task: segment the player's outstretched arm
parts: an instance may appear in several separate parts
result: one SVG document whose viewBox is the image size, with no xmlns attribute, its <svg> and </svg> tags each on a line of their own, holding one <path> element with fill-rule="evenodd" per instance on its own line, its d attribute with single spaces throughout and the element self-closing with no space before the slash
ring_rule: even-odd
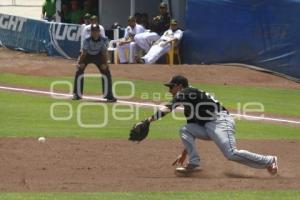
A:
<svg viewBox="0 0 300 200">
<path fill-rule="evenodd" d="M 163 117 L 172 111 L 168 106 L 162 106 L 164 107 L 160 107 L 158 111 L 153 115 L 151 116 L 147 119 L 150 123 L 155 121 Z"/>
</svg>

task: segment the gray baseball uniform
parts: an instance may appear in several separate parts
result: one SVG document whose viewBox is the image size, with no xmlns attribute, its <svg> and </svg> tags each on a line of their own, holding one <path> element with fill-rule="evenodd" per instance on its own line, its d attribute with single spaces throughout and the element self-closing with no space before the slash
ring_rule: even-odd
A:
<svg viewBox="0 0 300 200">
<path fill-rule="evenodd" d="M 187 87 L 177 93 L 176 95 L 170 103 L 166 105 L 170 110 L 174 110 L 177 106 L 184 105 L 184 113 L 187 119 L 187 124 L 180 129 L 180 136 L 183 144 L 188 154 L 190 164 L 199 165 L 200 163 L 200 158 L 195 145 L 195 138 L 206 140 L 213 140 L 217 145 L 227 159 L 255 168 L 266 168 L 273 163 L 274 156 L 268 156 L 257 154 L 244 150 L 238 150 L 236 146 L 235 133 L 235 122 L 226 109 L 216 100 L 207 93 L 192 87 Z M 164 115 L 163 111 L 160 113 L 156 114 L 158 118 Z"/>
</svg>

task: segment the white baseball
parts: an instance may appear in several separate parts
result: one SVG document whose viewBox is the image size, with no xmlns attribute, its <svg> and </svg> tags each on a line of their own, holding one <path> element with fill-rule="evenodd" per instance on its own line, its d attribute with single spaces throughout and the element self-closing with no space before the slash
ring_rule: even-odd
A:
<svg viewBox="0 0 300 200">
<path fill-rule="evenodd" d="M 46 142 L 46 138 L 44 137 L 39 137 L 38 140 L 41 144 L 42 143 Z"/>
</svg>

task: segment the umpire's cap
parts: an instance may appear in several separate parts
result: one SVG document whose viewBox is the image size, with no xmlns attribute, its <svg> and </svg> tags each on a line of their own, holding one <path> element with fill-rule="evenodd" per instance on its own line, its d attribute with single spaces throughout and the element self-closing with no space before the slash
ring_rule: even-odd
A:
<svg viewBox="0 0 300 200">
<path fill-rule="evenodd" d="M 177 76 L 173 76 L 169 82 L 164 84 L 165 86 L 170 87 L 177 85 L 181 85 L 180 84 L 185 88 L 189 86 L 188 81 L 189 80 L 185 77 L 181 75 L 175 75 Z"/>
</svg>

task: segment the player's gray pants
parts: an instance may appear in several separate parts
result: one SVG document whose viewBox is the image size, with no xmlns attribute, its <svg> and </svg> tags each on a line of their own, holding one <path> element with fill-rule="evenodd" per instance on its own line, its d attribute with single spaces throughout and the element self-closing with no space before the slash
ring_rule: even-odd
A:
<svg viewBox="0 0 300 200">
<path fill-rule="evenodd" d="M 253 153 L 245 150 L 239 150 L 236 148 L 235 131 L 235 123 L 232 117 L 226 112 L 221 112 L 217 114 L 217 119 L 211 122 L 207 122 L 204 126 L 194 123 L 190 123 L 183 126 L 180 130 L 180 135 L 183 143 L 188 153 L 189 159 L 189 163 L 199 165 L 200 160 L 195 143 L 195 138 L 207 140 L 213 140 L 217 145 L 227 159 L 238 162 L 245 165 L 256 168 L 265 168 L 271 164 L 273 160 L 273 156 L 266 156 L 258 154 Z"/>
</svg>

